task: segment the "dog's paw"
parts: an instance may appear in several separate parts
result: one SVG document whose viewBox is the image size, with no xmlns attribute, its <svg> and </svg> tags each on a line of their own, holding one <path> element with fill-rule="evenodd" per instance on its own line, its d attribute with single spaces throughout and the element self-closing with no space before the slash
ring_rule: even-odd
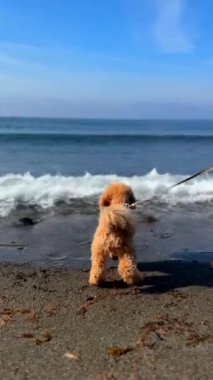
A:
<svg viewBox="0 0 213 380">
<path fill-rule="evenodd" d="M 128 285 L 142 285 L 143 281 L 143 279 L 142 274 L 141 276 L 139 272 L 134 275 L 130 277 L 130 276 L 125 278 L 125 280 L 123 277 L 124 282 Z"/>
<path fill-rule="evenodd" d="M 105 281 L 101 278 L 96 277 L 98 276 L 90 276 L 89 279 L 89 284 L 95 286 L 101 286 L 104 282 Z"/>
</svg>

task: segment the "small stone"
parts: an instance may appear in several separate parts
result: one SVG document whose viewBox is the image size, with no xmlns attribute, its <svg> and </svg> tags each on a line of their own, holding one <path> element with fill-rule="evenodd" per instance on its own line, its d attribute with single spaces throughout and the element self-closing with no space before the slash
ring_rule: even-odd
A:
<svg viewBox="0 0 213 380">
<path fill-rule="evenodd" d="M 36 220 L 35 222 L 32 218 L 28 217 L 24 217 L 19 219 L 19 223 L 20 223 L 26 226 L 31 226 L 35 224 L 36 224 Z"/>
</svg>

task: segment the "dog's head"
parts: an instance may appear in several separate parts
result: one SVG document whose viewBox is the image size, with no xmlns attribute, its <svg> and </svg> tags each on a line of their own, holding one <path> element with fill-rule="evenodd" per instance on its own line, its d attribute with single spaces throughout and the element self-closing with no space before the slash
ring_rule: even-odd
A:
<svg viewBox="0 0 213 380">
<path fill-rule="evenodd" d="M 136 200 L 133 192 L 131 188 L 128 186 L 124 184 L 120 183 L 112 183 L 106 190 L 101 197 L 99 203 L 100 210 L 101 208 L 113 205 L 129 205 L 133 204 Z"/>
</svg>

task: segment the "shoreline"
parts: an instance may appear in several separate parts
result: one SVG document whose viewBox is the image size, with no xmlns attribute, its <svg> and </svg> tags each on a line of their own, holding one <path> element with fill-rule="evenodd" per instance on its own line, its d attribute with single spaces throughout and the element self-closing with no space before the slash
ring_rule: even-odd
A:
<svg viewBox="0 0 213 380">
<path fill-rule="evenodd" d="M 31 212 L 20 213 L 0 220 L 0 262 L 9 262 L 15 264 L 29 264 L 36 267 L 55 268 L 65 267 L 72 268 L 85 269 L 90 267 L 90 246 L 97 224 L 98 218 L 98 214 L 81 214 L 75 213 L 67 215 L 57 214 L 50 215 L 39 218 L 38 214 Z M 134 238 L 138 261 L 152 262 L 168 260 L 196 261 L 205 263 L 213 262 L 213 219 L 211 214 L 199 214 L 184 210 L 175 210 L 161 214 L 147 210 L 146 214 L 141 213 L 136 216 L 138 220 L 136 234 Z M 19 223 L 21 219 L 29 219 L 33 221 L 40 221 L 30 224 Z"/>
</svg>

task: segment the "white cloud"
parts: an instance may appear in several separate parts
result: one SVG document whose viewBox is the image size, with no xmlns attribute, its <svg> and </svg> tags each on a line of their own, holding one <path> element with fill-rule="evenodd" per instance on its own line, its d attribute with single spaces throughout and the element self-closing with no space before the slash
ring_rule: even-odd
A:
<svg viewBox="0 0 213 380">
<path fill-rule="evenodd" d="M 15 66 L 22 64 L 20 63 L 22 62 L 13 57 L 7 54 L 4 54 L 0 53 L 0 64 L 6 65 L 10 65 Z"/>
<path fill-rule="evenodd" d="M 190 37 L 187 33 L 183 21 L 186 3 L 186 0 L 159 0 L 159 9 L 154 31 L 155 36 L 158 43 L 161 49 L 166 52 L 175 53 L 185 53 L 193 51 L 195 46 L 192 42 Z"/>
</svg>

